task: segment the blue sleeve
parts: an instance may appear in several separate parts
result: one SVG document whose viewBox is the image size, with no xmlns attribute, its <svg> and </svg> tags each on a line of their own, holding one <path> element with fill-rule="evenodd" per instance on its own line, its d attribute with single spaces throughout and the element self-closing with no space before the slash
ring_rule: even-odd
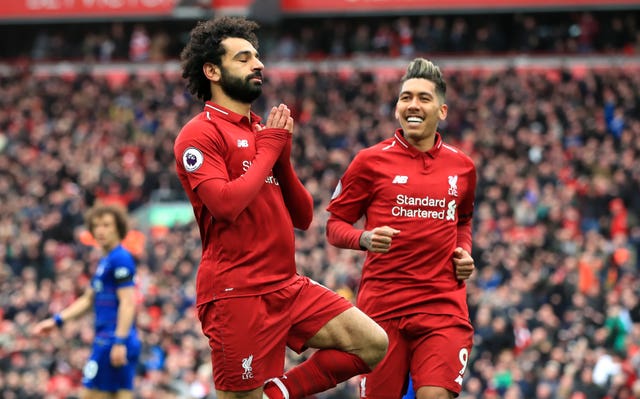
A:
<svg viewBox="0 0 640 399">
<path fill-rule="evenodd" d="M 116 288 L 120 288 L 132 286 L 134 285 L 135 267 L 135 261 L 132 255 L 125 250 L 113 252 L 110 262 L 112 266 L 113 276 Z"/>
</svg>

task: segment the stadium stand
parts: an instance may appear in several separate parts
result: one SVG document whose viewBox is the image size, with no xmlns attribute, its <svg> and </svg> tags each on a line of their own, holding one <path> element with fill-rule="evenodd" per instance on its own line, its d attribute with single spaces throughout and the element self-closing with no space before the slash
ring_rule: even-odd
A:
<svg viewBox="0 0 640 399">
<path fill-rule="evenodd" d="M 472 155 L 479 172 L 473 254 L 477 269 L 468 286 L 472 320 L 476 330 L 475 346 L 461 399 L 515 398 L 620 399 L 640 396 L 640 258 L 640 77 L 638 13 L 621 11 L 553 14 L 504 13 L 490 24 L 480 15 L 357 18 L 355 24 L 321 18 L 269 28 L 263 39 L 268 81 L 257 111 L 284 100 L 292 109 L 297 123 L 293 153 L 298 173 L 315 198 L 316 212 L 311 229 L 297 236 L 299 270 L 353 300 L 363 254 L 332 248 L 324 239 L 325 208 L 340 175 L 356 151 L 389 136 L 395 128 L 393 110 L 398 78 L 407 57 L 429 53 L 442 64 L 449 83 L 449 118 L 440 128 L 447 140 Z M 194 307 L 194 278 L 200 252 L 199 234 L 181 204 L 183 198 L 174 172 L 172 146 L 179 127 L 202 107 L 186 94 L 175 59 L 187 21 L 176 23 L 174 32 L 157 21 L 131 21 L 120 24 L 103 23 L 104 33 L 73 25 L 53 24 L 46 35 L 38 37 L 36 27 L 0 26 L 26 32 L 15 44 L 3 39 L 0 72 L 0 398 L 75 398 L 92 337 L 88 322 L 69 323 L 49 340 L 34 340 L 27 331 L 33 322 L 64 307 L 81 292 L 98 255 L 82 226 L 82 213 L 96 201 L 121 203 L 138 217 L 128 244 L 138 256 L 139 320 L 144 349 L 137 376 L 137 398 L 213 398 L 208 346 L 199 329 Z M 150 34 L 149 55 L 130 61 L 134 25 Z M 356 398 L 355 379 L 319 397 Z M 105 39 L 114 42 L 109 63 L 102 52 Z M 81 33 L 83 47 L 70 46 L 72 36 Z M 288 365 L 300 360 L 291 354 Z M 402 37 L 409 28 L 411 40 Z"/>
</svg>

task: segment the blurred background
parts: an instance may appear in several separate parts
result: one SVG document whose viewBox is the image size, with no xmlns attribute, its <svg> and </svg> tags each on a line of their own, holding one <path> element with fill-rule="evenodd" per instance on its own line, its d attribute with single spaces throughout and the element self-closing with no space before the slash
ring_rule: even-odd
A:
<svg viewBox="0 0 640 399">
<path fill-rule="evenodd" d="M 196 22 L 219 15 L 245 15 L 260 22 L 260 53 L 266 65 L 264 94 L 256 104 L 258 114 L 281 101 L 289 104 L 296 121 L 293 155 L 297 171 L 315 200 L 315 219 L 309 231 L 296 233 L 298 270 L 353 300 L 357 289 L 363 253 L 332 248 L 324 238 L 325 209 L 340 176 L 357 151 L 391 136 L 397 125 L 392 115 L 403 69 L 414 56 L 425 56 L 440 65 L 448 82 L 449 117 L 439 128 L 446 141 L 460 147 L 475 160 L 479 175 L 474 228 L 474 256 L 477 269 L 468 284 L 471 317 L 477 334 L 461 398 L 619 399 L 640 397 L 640 280 L 638 276 L 640 232 L 640 0 L 449 0 L 445 2 L 402 0 L 7 0 L 0 3 L 0 398 L 78 398 L 82 367 L 91 349 L 91 317 L 68 323 L 48 339 L 35 339 L 28 334 L 33 323 L 65 307 L 85 289 L 99 255 L 82 224 L 82 213 L 96 202 L 123 204 L 132 215 L 134 228 L 125 241 L 138 259 L 139 327 L 144 346 L 136 377 L 136 398 L 214 398 L 209 349 L 192 304 L 201 243 L 191 210 L 174 173 L 173 141 L 183 123 L 201 110 L 202 104 L 186 92 L 177 57 Z M 355 378 L 317 398 L 357 398 L 357 382 Z M 290 353 L 287 368 L 302 359 Z"/>
</svg>

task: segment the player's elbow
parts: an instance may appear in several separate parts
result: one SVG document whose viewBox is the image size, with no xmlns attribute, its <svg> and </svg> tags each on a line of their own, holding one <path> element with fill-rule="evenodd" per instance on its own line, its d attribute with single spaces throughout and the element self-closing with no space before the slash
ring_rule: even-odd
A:
<svg viewBox="0 0 640 399">
<path fill-rule="evenodd" d="M 213 216 L 216 221 L 230 224 L 235 223 L 242 211 L 242 209 L 237 209 L 233 207 L 228 208 L 224 209 L 217 208 L 215 212 L 211 212 Z"/>
<path fill-rule="evenodd" d="M 294 227 L 301 230 L 307 230 L 310 226 L 312 222 L 313 218 L 313 212 L 311 211 L 297 217 L 292 220 Z"/>
<path fill-rule="evenodd" d="M 203 204 L 216 221 L 228 223 L 235 223 L 239 216 L 245 209 L 248 203 L 247 196 L 231 193 L 228 185 L 224 182 L 215 179 L 211 179 L 204 182 L 198 187 L 196 192 Z"/>
<path fill-rule="evenodd" d="M 325 233 L 326 238 L 328 243 L 333 246 L 336 246 L 336 242 L 334 238 L 329 229 L 329 228 L 328 224 Z"/>
<path fill-rule="evenodd" d="M 311 221 L 302 223 L 294 223 L 294 227 L 297 229 L 305 231 L 310 227 Z"/>
</svg>

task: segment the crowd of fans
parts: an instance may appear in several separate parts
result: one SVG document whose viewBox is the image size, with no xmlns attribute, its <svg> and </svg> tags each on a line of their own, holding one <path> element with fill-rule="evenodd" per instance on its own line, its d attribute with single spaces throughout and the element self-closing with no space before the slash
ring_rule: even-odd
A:
<svg viewBox="0 0 640 399">
<path fill-rule="evenodd" d="M 476 54 L 499 53 L 570 54 L 615 53 L 640 54 L 640 13 L 632 11 L 584 12 L 533 13 L 519 14 L 510 13 L 449 15 L 445 14 L 389 17 L 330 18 L 284 19 L 277 23 L 265 23 L 260 35 L 262 52 L 267 59 L 286 60 L 333 57 L 337 58 L 367 56 L 411 56 L 421 54 Z M 186 42 L 194 21 L 177 20 L 143 22 L 97 22 L 93 24 L 73 24 L 0 26 L 0 36 L 15 37 L 16 40 L 0 42 L 0 52 L 6 58 L 15 59 L 25 57 L 40 61 L 51 61 L 72 59 L 100 63 L 113 61 L 154 62 L 176 58 Z"/>
<path fill-rule="evenodd" d="M 468 284 L 470 309 L 476 336 L 461 399 L 509 398 L 618 399 L 640 397 L 640 282 L 638 275 L 640 238 L 640 70 L 613 67 L 605 70 L 561 69 L 478 71 L 447 69 L 449 116 L 440 129 L 446 141 L 460 147 L 474 159 L 479 173 L 474 229 L 474 255 L 477 269 Z M 33 338 L 28 331 L 34 322 L 61 309 L 82 292 L 96 263 L 98 251 L 88 243 L 82 223 L 82 213 L 96 201 L 121 203 L 134 215 L 161 192 L 163 198 L 182 192 L 174 173 L 173 140 L 182 124 L 201 110 L 201 105 L 185 93 L 184 82 L 177 76 L 134 77 L 119 87 L 101 77 L 88 75 L 35 77 L 25 68 L 0 78 L 0 398 L 74 398 L 77 394 L 81 370 L 91 347 L 92 325 L 87 319 L 68 323 L 49 339 Z M 315 220 L 307 232 L 296 232 L 299 271 L 354 300 L 363 253 L 333 248 L 324 240 L 325 209 L 338 180 L 356 151 L 390 136 L 398 125 L 392 116 L 398 88 L 398 79 L 381 79 L 375 71 L 345 73 L 307 72 L 284 76 L 270 75 L 267 63 L 265 92 L 255 108 L 260 113 L 280 102 L 288 103 L 297 121 L 293 154 L 298 173 L 315 199 Z M 138 260 L 139 326 L 144 347 L 137 375 L 136 398 L 212 398 L 210 354 L 193 308 L 195 278 L 201 248 L 196 224 L 176 225 L 168 229 L 149 228 L 138 218 L 133 226 L 139 233 L 134 250 Z M 354 398 L 357 388 L 354 379 L 319 397 Z"/>
</svg>

